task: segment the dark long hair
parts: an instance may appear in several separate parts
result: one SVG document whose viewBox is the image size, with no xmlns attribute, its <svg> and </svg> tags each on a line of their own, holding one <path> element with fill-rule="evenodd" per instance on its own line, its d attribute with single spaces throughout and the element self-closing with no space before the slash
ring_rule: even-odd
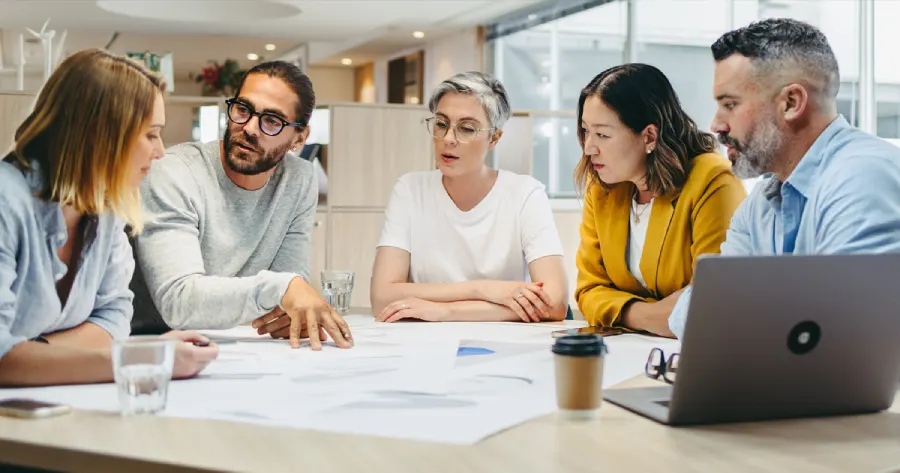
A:
<svg viewBox="0 0 900 473">
<path fill-rule="evenodd" d="M 647 155 L 647 188 L 656 195 L 664 195 L 681 189 L 686 181 L 692 159 L 700 154 L 714 152 L 716 148 L 716 138 L 710 133 L 701 131 L 683 109 L 671 83 L 660 70 L 647 64 L 634 63 L 616 66 L 606 70 L 595 77 L 582 91 L 578 103 L 577 125 L 579 143 L 584 150 L 585 137 L 581 123 L 585 101 L 596 94 L 604 104 L 616 112 L 621 122 L 635 133 L 640 133 L 649 125 L 655 125 L 658 129 L 657 144 L 653 152 Z M 586 190 L 596 183 L 607 187 L 599 178 L 588 156 L 583 155 L 575 171 L 576 188 Z"/>
</svg>

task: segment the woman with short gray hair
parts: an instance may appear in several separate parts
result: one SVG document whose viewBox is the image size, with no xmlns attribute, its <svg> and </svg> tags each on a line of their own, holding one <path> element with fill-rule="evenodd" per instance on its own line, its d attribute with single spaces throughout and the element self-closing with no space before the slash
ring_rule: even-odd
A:
<svg viewBox="0 0 900 473">
<path fill-rule="evenodd" d="M 484 163 L 488 152 L 494 148 L 503 134 L 502 128 L 511 113 L 508 98 L 503 84 L 489 75 L 477 71 L 457 74 L 438 85 L 428 103 L 433 116 L 425 120 L 426 130 L 433 138 L 437 170 L 406 174 L 398 179 L 387 209 L 372 276 L 371 305 L 377 320 L 391 322 L 407 318 L 431 321 L 515 321 L 534 322 L 564 319 L 567 312 L 567 287 L 561 245 L 544 186 L 532 177 L 490 168 Z"/>
</svg>

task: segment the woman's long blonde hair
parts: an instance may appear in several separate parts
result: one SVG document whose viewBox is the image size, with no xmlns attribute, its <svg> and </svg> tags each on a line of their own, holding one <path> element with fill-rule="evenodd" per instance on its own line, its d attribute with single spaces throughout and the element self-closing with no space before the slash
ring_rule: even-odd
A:
<svg viewBox="0 0 900 473">
<path fill-rule="evenodd" d="M 79 51 L 65 59 L 50 77 L 40 92 L 32 112 L 16 130 L 14 151 L 4 160 L 11 161 L 14 157 L 23 168 L 33 169 L 32 162 L 36 162 L 43 186 L 39 197 L 65 205 L 70 205 L 77 211 L 94 215 L 109 212 L 124 220 L 137 233 L 142 227 L 139 190 L 130 185 L 130 159 L 132 148 L 146 122 L 151 119 L 157 94 L 166 91 L 163 79 L 138 62 L 97 49 Z"/>
</svg>

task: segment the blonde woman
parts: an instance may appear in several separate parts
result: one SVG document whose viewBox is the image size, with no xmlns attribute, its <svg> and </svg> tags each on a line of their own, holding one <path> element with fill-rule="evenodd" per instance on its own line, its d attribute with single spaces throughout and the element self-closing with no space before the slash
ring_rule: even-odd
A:
<svg viewBox="0 0 900 473">
<path fill-rule="evenodd" d="M 124 227 L 127 223 L 135 231 L 141 230 L 139 187 L 153 160 L 165 155 L 160 133 L 165 122 L 163 96 L 166 84 L 139 64 L 100 50 L 85 50 L 68 57 L 51 76 L 39 95 L 33 111 L 16 130 L 14 150 L 0 162 L 0 285 L 0 385 L 15 386 L 103 382 L 113 380 L 109 341 L 129 335 L 133 296 L 128 287 L 135 264 Z M 218 354 L 216 347 L 200 348 L 187 342 L 206 340 L 197 333 L 172 332 L 165 336 L 186 342 L 178 344 L 174 377 L 188 377 L 197 373 Z"/>
</svg>

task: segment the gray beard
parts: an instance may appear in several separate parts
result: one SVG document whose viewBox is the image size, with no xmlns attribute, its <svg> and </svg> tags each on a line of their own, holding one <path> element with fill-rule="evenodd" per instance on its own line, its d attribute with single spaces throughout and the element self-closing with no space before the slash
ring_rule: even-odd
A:
<svg viewBox="0 0 900 473">
<path fill-rule="evenodd" d="M 733 173 L 740 179 L 749 179 L 758 177 L 770 171 L 776 152 L 784 141 L 784 137 L 773 121 L 766 118 L 758 123 L 756 128 L 746 141 L 746 145 L 741 145 L 732 168 Z"/>
</svg>

